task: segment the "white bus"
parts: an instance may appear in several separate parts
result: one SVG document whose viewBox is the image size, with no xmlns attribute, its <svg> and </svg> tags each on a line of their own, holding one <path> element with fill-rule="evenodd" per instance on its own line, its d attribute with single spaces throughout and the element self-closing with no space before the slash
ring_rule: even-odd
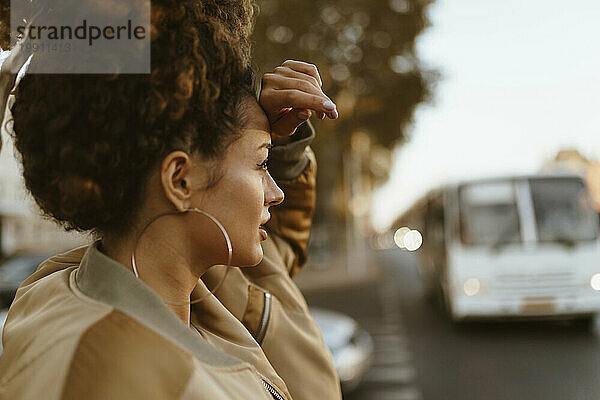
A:
<svg viewBox="0 0 600 400">
<path fill-rule="evenodd" d="M 446 186 L 431 192 L 397 220 L 396 227 L 405 226 L 418 229 L 423 233 L 423 245 L 419 251 L 420 261 L 419 271 L 427 294 L 437 294 L 452 320 L 483 317 L 569 317 L 591 322 L 594 315 L 600 311 L 600 257 L 599 220 L 584 182 L 580 177 L 571 175 L 536 175 L 468 181 Z"/>
</svg>

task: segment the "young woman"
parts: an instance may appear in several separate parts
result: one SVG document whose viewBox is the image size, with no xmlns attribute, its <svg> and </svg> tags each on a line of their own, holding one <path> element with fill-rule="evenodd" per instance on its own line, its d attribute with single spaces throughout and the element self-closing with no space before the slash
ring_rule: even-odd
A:
<svg viewBox="0 0 600 400">
<path fill-rule="evenodd" d="M 19 83 L 12 112 L 15 144 L 21 155 L 26 186 L 44 212 L 67 228 L 93 232 L 96 243 L 49 259 L 20 287 L 5 324 L 3 337 L 4 353 L 0 361 L 0 398 L 88 399 L 335 399 L 341 397 L 331 358 L 299 292 L 290 277 L 303 264 L 314 201 L 315 162 L 308 146 L 314 133 L 307 122 L 312 110 L 321 117 L 338 118 L 334 103 L 321 91 L 321 79 L 314 65 L 289 60 L 263 79 L 259 100 L 255 99 L 249 64 L 247 26 L 252 8 L 247 2 L 175 1 L 152 2 L 152 73 L 148 75 L 109 75 L 26 74 Z M 26 58 L 15 49 L 4 64 L 13 66 Z M 5 95 L 15 78 L 2 68 Z M 35 53 L 28 68 L 45 60 Z"/>
</svg>

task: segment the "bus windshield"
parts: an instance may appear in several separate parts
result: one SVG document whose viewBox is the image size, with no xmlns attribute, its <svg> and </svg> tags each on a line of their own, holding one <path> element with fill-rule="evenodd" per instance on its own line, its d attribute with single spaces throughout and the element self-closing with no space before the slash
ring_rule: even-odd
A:
<svg viewBox="0 0 600 400">
<path fill-rule="evenodd" d="M 520 225 L 515 193 L 512 182 L 493 182 L 491 183 L 480 183 L 463 186 L 460 192 L 461 234 L 463 243 L 473 245 L 489 245 L 493 246 L 503 243 L 512 243 L 521 241 Z"/>
<path fill-rule="evenodd" d="M 459 193 L 460 205 L 461 238 L 464 244 L 473 245 L 484 245 L 495 247 L 510 243 L 517 243 L 523 240 L 522 229 L 525 224 L 528 232 L 534 232 L 529 237 L 533 240 L 536 236 L 538 242 L 552 242 L 572 246 L 579 241 L 596 240 L 598 232 L 598 218 L 593 207 L 592 201 L 583 181 L 572 177 L 558 177 L 556 178 L 533 178 L 519 181 L 524 183 L 528 182 L 527 189 L 516 194 L 515 186 L 517 181 L 478 182 L 462 186 Z M 520 215 L 519 206 L 532 211 Z"/>
<path fill-rule="evenodd" d="M 597 235 L 597 221 L 591 199 L 582 181 L 578 179 L 559 178 L 551 179 L 530 179 L 531 192 L 535 213 L 538 241 L 549 242 L 572 242 L 586 240 L 594 240 Z"/>
</svg>

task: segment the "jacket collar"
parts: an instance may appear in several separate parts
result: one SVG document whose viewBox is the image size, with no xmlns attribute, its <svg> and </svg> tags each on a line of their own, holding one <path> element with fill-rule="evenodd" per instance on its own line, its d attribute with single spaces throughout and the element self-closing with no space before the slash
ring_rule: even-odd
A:
<svg viewBox="0 0 600 400">
<path fill-rule="evenodd" d="M 99 242 L 96 242 L 87 249 L 77 270 L 75 279 L 78 287 L 84 294 L 94 299 L 107 304 L 128 315 L 163 337 L 173 342 L 197 358 L 201 362 L 215 366 L 224 367 L 242 364 L 241 360 L 219 351 L 209 344 L 197 333 L 184 324 L 166 305 L 154 291 L 121 265 L 101 252 L 98 248 Z"/>
</svg>

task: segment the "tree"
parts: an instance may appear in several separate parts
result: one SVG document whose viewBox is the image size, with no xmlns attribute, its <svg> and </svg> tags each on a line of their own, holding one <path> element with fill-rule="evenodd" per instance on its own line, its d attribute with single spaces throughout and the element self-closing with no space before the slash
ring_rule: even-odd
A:
<svg viewBox="0 0 600 400">
<path fill-rule="evenodd" d="M 327 124 L 319 129 L 331 130 L 337 143 L 347 143 L 348 132 L 359 129 L 368 132 L 377 143 L 389 146 L 404 138 L 406 126 L 411 120 L 415 106 L 428 98 L 431 84 L 435 75 L 428 71 L 423 71 L 415 54 L 415 38 L 427 26 L 426 9 L 432 0 L 392 0 L 388 2 L 375 2 L 363 0 L 319 0 L 311 2 L 296 0 L 259 0 L 260 12 L 254 34 L 255 55 L 261 69 L 268 72 L 287 58 L 293 58 L 311 61 L 318 65 L 325 81 L 324 90 L 337 102 L 343 118 L 334 124 Z"/>
<path fill-rule="evenodd" d="M 318 139 L 314 145 L 320 163 L 317 212 L 316 220 L 338 228 L 331 235 L 338 235 L 345 226 L 345 212 L 339 213 L 340 205 L 335 200 L 335 188 L 343 187 L 343 155 L 350 146 L 353 133 L 359 132 L 362 137 L 367 135 L 370 148 L 379 151 L 388 149 L 404 140 L 416 106 L 429 98 L 432 86 L 438 77 L 436 71 L 424 71 L 415 53 L 415 39 L 428 25 L 426 9 L 433 0 L 393 0 L 376 2 L 363 0 L 318 0 L 309 2 L 298 0 L 258 0 L 260 11 L 254 33 L 255 55 L 259 70 L 266 73 L 287 59 L 298 59 L 313 62 L 318 66 L 324 81 L 324 91 L 337 103 L 341 117 L 338 122 L 317 121 Z M 388 175 L 378 171 L 372 158 L 362 163 L 374 184 L 381 183 Z M 367 156 L 378 151 L 367 151 Z"/>
</svg>

